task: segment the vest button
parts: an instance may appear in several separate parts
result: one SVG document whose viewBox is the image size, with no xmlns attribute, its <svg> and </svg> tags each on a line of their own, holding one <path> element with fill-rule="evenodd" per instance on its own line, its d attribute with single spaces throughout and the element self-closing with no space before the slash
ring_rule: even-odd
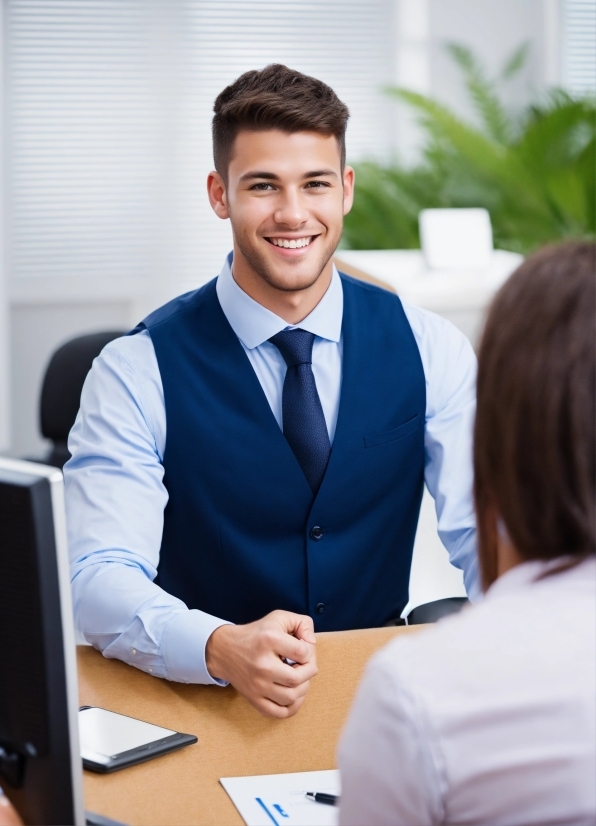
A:
<svg viewBox="0 0 596 826">
<path fill-rule="evenodd" d="M 323 613 L 325 608 L 325 604 L 323 603 L 318 603 L 315 608 L 315 610 L 317 614 L 321 614 Z"/>
<path fill-rule="evenodd" d="M 323 536 L 323 531 L 321 527 L 319 526 L 313 526 L 310 531 L 310 538 L 316 541 L 320 540 Z"/>
</svg>

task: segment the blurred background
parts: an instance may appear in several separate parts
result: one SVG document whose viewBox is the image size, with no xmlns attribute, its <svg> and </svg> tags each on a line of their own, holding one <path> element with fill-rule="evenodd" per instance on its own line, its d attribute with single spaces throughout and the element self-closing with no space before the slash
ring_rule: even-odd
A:
<svg viewBox="0 0 596 826">
<path fill-rule="evenodd" d="M 231 245 L 229 226 L 210 213 L 204 179 L 212 166 L 210 128 L 213 98 L 244 70 L 279 61 L 327 81 L 351 109 L 347 159 L 357 167 L 357 196 L 338 255 L 378 279 L 405 269 L 415 298 L 414 280 L 434 296 L 443 289 L 444 304 L 455 319 L 480 278 L 478 267 L 458 282 L 457 265 L 428 277 L 428 259 L 421 259 L 418 216 L 421 209 L 481 207 L 489 211 L 495 248 L 519 255 L 498 261 L 501 274 L 533 249 L 551 240 L 594 235 L 594 123 L 596 0 L 123 0 L 2 0 L 1 168 L 2 190 L 0 281 L 0 449 L 16 455 L 42 455 L 48 446 L 39 429 L 39 396 L 50 355 L 64 342 L 81 334 L 130 328 L 161 303 L 216 276 Z M 478 315 L 460 324 L 473 341 L 478 331 Z M 481 311 L 490 289 L 472 301 L 475 314 Z M 378 251 L 414 250 L 401 259 Z M 447 298 L 458 283 L 458 299 Z"/>
</svg>

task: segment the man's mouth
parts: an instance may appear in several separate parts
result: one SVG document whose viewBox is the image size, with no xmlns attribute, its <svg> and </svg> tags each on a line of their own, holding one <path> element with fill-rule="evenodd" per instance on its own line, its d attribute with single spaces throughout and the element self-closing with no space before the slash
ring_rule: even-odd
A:
<svg viewBox="0 0 596 826">
<path fill-rule="evenodd" d="M 275 246 L 281 247 L 287 249 L 294 249 L 303 248 L 309 246 L 311 243 L 317 236 L 310 235 L 298 238 L 291 238 L 293 239 L 278 237 L 266 237 L 267 241 Z"/>
</svg>

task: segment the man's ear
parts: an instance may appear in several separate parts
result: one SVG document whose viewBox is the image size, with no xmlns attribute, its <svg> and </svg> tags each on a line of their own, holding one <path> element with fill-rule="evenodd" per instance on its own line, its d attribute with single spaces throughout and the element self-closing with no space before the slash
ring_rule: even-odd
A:
<svg viewBox="0 0 596 826">
<path fill-rule="evenodd" d="M 216 215 L 222 219 L 226 219 L 230 217 L 227 202 L 226 185 L 221 175 L 217 171 L 213 171 L 208 174 L 207 185 L 208 195 L 211 206 Z"/>
<path fill-rule="evenodd" d="M 352 167 L 347 166 L 344 168 L 343 179 L 343 215 L 348 214 L 352 208 L 354 196 L 355 172 Z"/>
</svg>

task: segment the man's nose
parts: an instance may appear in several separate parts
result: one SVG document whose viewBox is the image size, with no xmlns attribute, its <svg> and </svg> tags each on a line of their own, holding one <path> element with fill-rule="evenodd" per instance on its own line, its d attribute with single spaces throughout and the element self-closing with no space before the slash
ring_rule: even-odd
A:
<svg viewBox="0 0 596 826">
<path fill-rule="evenodd" d="M 290 228 L 296 229 L 308 220 L 308 212 L 298 191 L 287 191 L 282 194 L 274 214 L 274 219 L 277 225 L 284 225 Z"/>
</svg>

